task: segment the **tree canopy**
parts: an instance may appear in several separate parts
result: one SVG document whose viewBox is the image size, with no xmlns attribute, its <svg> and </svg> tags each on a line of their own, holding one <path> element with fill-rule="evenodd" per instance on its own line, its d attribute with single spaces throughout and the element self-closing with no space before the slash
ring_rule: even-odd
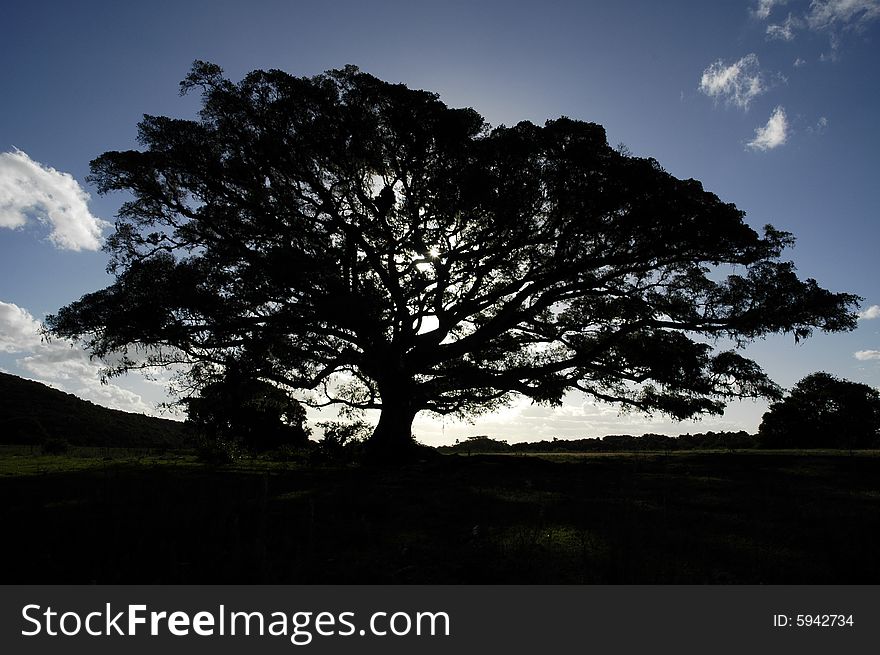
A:
<svg viewBox="0 0 880 655">
<path fill-rule="evenodd" d="M 763 417 L 759 430 L 761 445 L 772 448 L 862 448 L 877 447 L 880 434 L 880 392 L 868 385 L 840 379 L 825 372 L 817 372 L 805 377 L 796 384 L 786 398 L 771 405 Z"/>
<path fill-rule="evenodd" d="M 370 444 L 394 449 L 410 442 L 412 418 L 420 411 L 467 416 L 496 408 L 518 393 L 540 403 L 559 403 L 567 390 L 579 390 L 599 400 L 679 418 L 722 411 L 729 398 L 779 396 L 779 388 L 738 347 L 767 334 L 787 332 L 799 340 L 812 332 L 853 329 L 856 295 L 828 292 L 811 279 L 798 279 L 793 264 L 779 259 L 793 237 L 768 225 L 759 236 L 738 208 L 705 191 L 698 181 L 676 179 L 654 161 L 610 148 L 602 126 L 567 118 L 491 128 L 475 110 L 448 108 L 436 94 L 384 82 L 351 66 L 312 77 L 296 77 L 278 70 L 254 71 L 235 84 L 214 64 L 195 62 L 180 91 L 201 90 L 203 105 L 196 121 L 145 115 L 137 131 L 142 150 L 105 153 L 93 161 L 91 179 L 101 193 L 121 190 L 131 193 L 106 244 L 116 282 L 67 306 L 46 320 L 52 334 L 84 340 L 93 354 L 112 362 L 110 373 L 145 365 L 185 364 L 196 386 L 217 378 L 231 361 L 311 404 L 382 410 Z"/>
</svg>

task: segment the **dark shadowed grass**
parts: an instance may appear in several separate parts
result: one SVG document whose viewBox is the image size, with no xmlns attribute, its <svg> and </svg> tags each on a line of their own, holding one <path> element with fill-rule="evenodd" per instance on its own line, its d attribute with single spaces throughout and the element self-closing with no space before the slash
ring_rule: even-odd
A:
<svg viewBox="0 0 880 655">
<path fill-rule="evenodd" d="M 880 458 L 873 453 L 702 453 L 583 456 L 445 456 L 399 467 L 313 467 L 256 461 L 225 468 L 210 468 L 178 455 L 34 457 L 5 453 L 0 458 L 0 489 L 7 560 L 2 582 L 200 583 L 879 583 L 880 571 L 875 549 L 880 535 Z"/>
</svg>

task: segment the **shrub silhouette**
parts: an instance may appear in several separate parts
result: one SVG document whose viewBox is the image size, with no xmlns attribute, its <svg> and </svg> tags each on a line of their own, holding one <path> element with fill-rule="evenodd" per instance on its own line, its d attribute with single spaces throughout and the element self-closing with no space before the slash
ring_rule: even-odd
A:
<svg viewBox="0 0 880 655">
<path fill-rule="evenodd" d="M 43 454 L 52 455 L 58 455 L 67 454 L 71 445 L 65 438 L 50 437 L 42 443 L 41 447 Z"/>
</svg>

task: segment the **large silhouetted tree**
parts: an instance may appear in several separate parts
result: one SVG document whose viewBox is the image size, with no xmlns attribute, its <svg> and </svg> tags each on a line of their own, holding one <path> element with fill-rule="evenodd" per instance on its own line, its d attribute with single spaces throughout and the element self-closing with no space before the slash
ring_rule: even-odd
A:
<svg viewBox="0 0 880 655">
<path fill-rule="evenodd" d="M 698 181 L 675 179 L 655 162 L 611 149 L 601 126 L 564 118 L 491 129 L 474 109 L 450 109 L 434 94 L 384 82 L 351 66 L 313 77 L 294 77 L 278 70 L 256 71 L 234 84 L 213 64 L 197 62 L 180 88 L 202 90 L 203 105 L 198 121 L 146 116 L 139 126 L 140 151 L 107 152 L 92 162 L 91 180 L 101 192 L 130 191 L 107 246 L 116 283 L 67 306 L 46 321 L 54 335 L 83 338 L 94 355 L 113 359 L 113 372 L 149 364 L 189 363 L 193 380 L 209 379 L 229 361 L 243 362 L 261 378 L 290 391 L 308 392 L 305 402 L 382 410 L 369 446 L 379 451 L 406 448 L 417 411 L 469 415 L 497 407 L 515 392 L 542 403 L 558 403 L 567 390 L 578 389 L 600 400 L 681 418 L 722 411 L 727 398 L 779 395 L 777 386 L 736 347 L 769 333 L 788 332 L 801 339 L 815 329 L 835 331 L 853 328 L 855 295 L 829 293 L 812 280 L 799 281 L 792 264 L 778 260 L 792 236 L 767 226 L 761 236 L 743 222 L 743 212 L 704 190 Z"/>
</svg>

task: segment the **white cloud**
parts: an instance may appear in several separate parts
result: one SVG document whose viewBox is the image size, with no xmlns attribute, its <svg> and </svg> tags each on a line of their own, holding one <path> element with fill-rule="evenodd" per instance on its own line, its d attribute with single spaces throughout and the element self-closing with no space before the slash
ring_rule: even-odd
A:
<svg viewBox="0 0 880 655">
<path fill-rule="evenodd" d="M 781 106 L 777 106 L 773 112 L 765 126 L 757 128 L 753 140 L 748 143 L 747 147 L 757 150 L 766 151 L 780 146 L 786 143 L 788 135 L 788 125 L 786 115 L 784 110 Z"/>
<path fill-rule="evenodd" d="M 823 62 L 835 62 L 839 59 L 838 54 L 840 47 L 840 38 L 836 32 L 832 32 L 829 39 L 829 45 L 830 49 L 828 53 L 820 53 L 819 60 Z"/>
<path fill-rule="evenodd" d="M 794 61 L 793 66 L 797 68 L 804 66 L 807 62 L 803 59 L 799 57 Z"/>
<path fill-rule="evenodd" d="M 790 13 L 783 23 L 769 24 L 766 29 L 767 38 L 793 41 L 798 29 L 809 29 L 815 32 L 830 33 L 831 51 L 820 56 L 821 61 L 836 61 L 838 57 L 838 50 L 840 43 L 840 32 L 849 31 L 856 31 L 864 28 L 873 21 L 880 19 L 880 0 L 812 0 L 807 8 L 795 15 Z M 752 15 L 761 20 L 766 20 L 775 6 L 785 4 L 785 0 L 759 0 L 757 6 L 751 10 Z"/>
<path fill-rule="evenodd" d="M 822 135 L 827 131 L 829 124 L 828 117 L 822 116 L 816 121 L 815 125 L 811 125 L 807 127 L 807 131 L 811 134 L 818 135 Z"/>
<path fill-rule="evenodd" d="M 111 383 L 102 384 L 100 380 L 101 362 L 91 360 L 86 352 L 77 344 L 65 339 L 43 340 L 40 335 L 40 323 L 25 309 L 14 304 L 0 301 L 0 352 L 22 355 L 15 363 L 21 371 L 37 381 L 105 406 L 126 411 L 153 414 L 157 412 L 139 394 Z"/>
<path fill-rule="evenodd" d="M 27 311 L 14 304 L 0 301 L 0 352 L 15 353 L 30 351 L 40 346 L 41 340 L 39 330 L 40 326 Z"/>
<path fill-rule="evenodd" d="M 807 15 L 807 22 L 812 29 L 823 30 L 838 27 L 845 28 L 859 28 L 874 20 L 880 18 L 880 0 L 813 0 L 810 5 L 810 9 Z"/>
<path fill-rule="evenodd" d="M 880 318 L 880 305 L 873 305 L 864 310 L 858 313 L 858 318 L 861 320 L 870 320 Z"/>
<path fill-rule="evenodd" d="M 774 6 L 785 4 L 786 0 L 758 0 L 757 6 L 751 11 L 756 18 L 763 20 L 768 18 Z"/>
<path fill-rule="evenodd" d="M 0 227 L 14 229 L 22 227 L 32 219 L 52 225 L 48 239 L 58 248 L 72 250 L 96 250 L 100 248 L 102 230 L 108 224 L 90 213 L 88 206 L 89 195 L 70 174 L 58 171 L 33 160 L 24 152 L 16 149 L 11 152 L 0 153 Z"/>
<path fill-rule="evenodd" d="M 752 100 L 766 90 L 766 86 L 758 58 L 754 53 L 750 53 L 732 64 L 727 65 L 720 59 L 710 65 L 703 71 L 700 82 L 699 90 L 706 95 L 717 99 L 722 98 L 728 103 L 747 110 Z"/>
<path fill-rule="evenodd" d="M 795 30 L 801 26 L 801 22 L 790 14 L 782 24 L 771 24 L 767 26 L 766 31 L 768 39 L 773 39 L 787 41 L 792 41 L 795 37 Z"/>
<path fill-rule="evenodd" d="M 862 350 L 854 353 L 854 357 L 859 361 L 880 360 L 880 350 Z"/>
</svg>

